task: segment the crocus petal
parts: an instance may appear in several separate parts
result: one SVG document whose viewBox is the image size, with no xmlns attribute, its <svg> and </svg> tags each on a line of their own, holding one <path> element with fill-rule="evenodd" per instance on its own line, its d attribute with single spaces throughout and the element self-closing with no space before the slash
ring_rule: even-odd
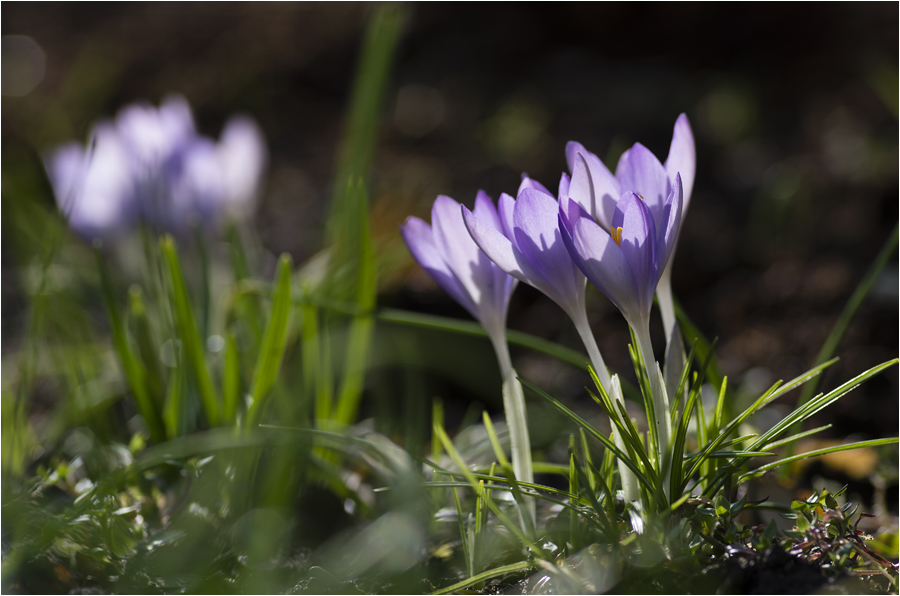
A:
<svg viewBox="0 0 900 596">
<path fill-rule="evenodd" d="M 227 192 L 225 198 L 227 208 L 239 216 L 250 215 L 259 196 L 261 183 L 268 159 L 265 139 L 257 124 L 251 118 L 244 116 L 235 116 L 228 121 L 223 129 L 217 151 L 222 164 L 222 174 Z"/>
<path fill-rule="evenodd" d="M 203 137 L 196 137 L 181 148 L 177 153 L 176 159 L 170 160 L 167 165 L 166 177 L 168 181 L 170 197 L 170 215 L 173 227 L 181 227 L 197 217 L 202 222 L 213 222 L 218 212 L 226 201 L 227 188 L 225 176 L 216 146 L 211 140 Z"/>
<path fill-rule="evenodd" d="M 694 139 L 688 119 L 685 114 L 681 114 L 676 121 L 668 156 L 665 163 L 665 169 L 669 180 L 674 182 L 676 174 L 680 173 L 683 186 L 683 208 L 686 212 L 690 200 L 695 177 L 696 165 L 696 153 Z"/>
<path fill-rule="evenodd" d="M 563 171 L 560 181 L 558 189 L 558 196 L 568 196 L 569 192 L 570 184 L 570 179 L 568 175 Z"/>
<path fill-rule="evenodd" d="M 521 253 L 513 242 L 502 233 L 480 219 L 463 205 L 462 210 L 463 218 L 471 235 L 472 239 L 492 262 L 506 273 L 520 280 L 534 285 L 534 279 L 540 279 L 540 274 Z"/>
<path fill-rule="evenodd" d="M 432 227 L 434 234 L 434 243 L 444 261 L 454 275 L 460 282 L 476 305 L 481 305 L 486 298 L 493 295 L 493 277 L 489 260 L 472 240 L 462 217 L 459 203 L 447 196 L 438 196 L 432 208 Z M 492 219 L 490 212 L 485 213 L 476 200 L 475 214 L 486 223 L 499 229 L 499 218 L 495 213 Z"/>
<path fill-rule="evenodd" d="M 681 223 L 684 207 L 682 179 L 680 174 L 676 174 L 673 188 L 666 200 L 662 215 L 663 219 L 657 224 L 659 227 L 656 240 L 657 244 L 657 282 L 665 268 L 675 247 Z"/>
<path fill-rule="evenodd" d="M 531 188 L 552 196 L 550 192 L 540 183 L 530 178 L 525 174 L 523 174 L 521 182 L 517 192 L 517 196 L 524 190 L 527 188 Z"/>
<path fill-rule="evenodd" d="M 57 148 L 46 156 L 45 161 L 48 177 L 54 192 L 59 209 L 64 214 L 68 213 L 74 200 L 80 195 L 86 173 L 88 162 L 84 148 L 80 143 L 70 142 Z"/>
<path fill-rule="evenodd" d="M 515 199 L 507 193 L 501 193 L 498 203 L 498 213 L 502 227 L 501 232 L 515 245 L 513 228 L 514 229 L 513 217 L 514 211 Z"/>
<path fill-rule="evenodd" d="M 569 185 L 567 196 L 578 205 L 586 212 L 592 215 L 594 214 L 595 198 L 594 190 L 589 169 L 584 154 L 579 154 L 575 156 L 573 164 L 571 167 L 572 176 Z"/>
<path fill-rule="evenodd" d="M 125 229 L 135 215 L 135 208 L 132 201 L 130 164 L 118 135 L 111 124 L 102 121 L 92 132 L 92 140 L 89 151 L 85 157 L 85 169 L 79 188 L 74 188 L 65 210 L 70 227 L 83 237 L 88 239 L 97 237 L 104 238 L 111 236 Z"/>
<path fill-rule="evenodd" d="M 560 234 L 558 221 L 559 207 L 557 202 L 551 195 L 531 189 L 526 189 L 517 197 L 514 216 L 516 243 L 524 256 L 540 273 L 547 287 L 538 287 L 546 294 L 552 298 L 567 311 L 578 301 L 579 295 L 584 290 L 584 279 L 574 264 Z"/>
<path fill-rule="evenodd" d="M 413 257 L 426 271 L 436 283 L 477 319 L 478 315 L 477 307 L 462 285 L 447 266 L 434 243 L 432 226 L 420 219 L 415 217 L 409 217 L 404 225 L 399 226 L 404 240 Z"/>
<path fill-rule="evenodd" d="M 633 191 L 642 197 L 657 221 L 661 219 L 663 205 L 668 195 L 669 185 L 666 171 L 655 156 L 645 147 L 637 142 L 621 159 L 616 174 L 622 193 Z"/>
<path fill-rule="evenodd" d="M 631 270 L 639 291 L 639 300 L 642 312 L 649 312 L 657 280 L 656 259 L 656 235 L 653 217 L 645 203 L 634 192 L 626 192 L 618 202 L 614 216 L 613 227 L 622 227 L 620 242 L 621 251 Z"/>
<path fill-rule="evenodd" d="M 590 281 L 608 297 L 628 319 L 639 315 L 638 290 L 634 275 L 620 248 L 608 233 L 604 230 L 576 203 L 566 197 L 560 197 L 560 209 L 559 218 L 561 235 L 575 263 Z"/>
<path fill-rule="evenodd" d="M 617 179 L 595 154 L 589 152 L 579 143 L 573 141 L 568 143 L 566 147 L 566 156 L 570 172 L 574 173 L 574 169 L 578 154 L 583 155 L 588 167 L 593 187 L 593 202 L 588 211 L 604 226 L 609 227 L 615 206 L 620 196 L 620 185 Z M 577 201 L 576 197 L 571 197 Z"/>
</svg>

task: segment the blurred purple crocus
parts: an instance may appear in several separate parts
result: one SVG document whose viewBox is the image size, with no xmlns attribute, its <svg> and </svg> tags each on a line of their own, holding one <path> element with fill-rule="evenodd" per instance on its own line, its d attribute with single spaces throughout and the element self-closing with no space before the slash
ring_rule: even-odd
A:
<svg viewBox="0 0 900 596">
<path fill-rule="evenodd" d="M 663 220 L 666 202 L 674 187 L 676 175 L 680 174 L 683 187 L 683 213 L 687 211 L 694 182 L 696 167 L 696 155 L 693 135 L 687 116 L 682 113 L 676 120 L 668 157 L 663 165 L 645 146 L 637 143 L 621 156 L 614 176 L 596 155 L 587 151 L 579 142 L 567 143 L 566 154 L 569 167 L 573 173 L 579 155 L 583 156 L 589 171 L 592 185 L 569 193 L 570 198 L 578 204 L 608 230 L 612 227 L 618 201 L 630 190 L 640 196 L 657 223 Z M 671 289 L 671 259 L 661 274 L 657 290 L 667 341 L 671 339 L 676 324 Z"/>
<path fill-rule="evenodd" d="M 563 239 L 574 261 L 590 281 L 602 291 L 617 307 L 633 329 L 644 361 L 654 403 L 660 462 L 668 449 L 671 423 L 668 413 L 668 402 L 653 354 L 649 331 L 650 313 L 658 282 L 672 254 L 679 231 L 683 206 L 683 189 L 680 175 L 676 174 L 673 185 L 659 211 L 659 220 L 655 218 L 648 204 L 634 192 L 627 190 L 617 202 L 611 217 L 609 230 L 602 228 L 580 204 L 564 196 L 560 199 L 559 224 Z M 592 189 L 587 160 L 582 156 L 575 164 L 570 193 L 580 192 L 584 196 L 597 195 Z"/>
<path fill-rule="evenodd" d="M 46 159 L 48 174 L 60 208 L 77 234 L 87 238 L 113 236 L 132 227 L 138 220 L 161 231 L 184 232 L 189 221 L 195 220 L 207 227 L 214 227 L 224 216 L 245 217 L 252 210 L 266 165 L 267 153 L 263 137 L 257 126 L 248 117 L 234 117 L 226 124 L 219 143 L 197 133 L 189 105 L 180 96 L 169 96 L 158 108 L 142 103 L 125 106 L 113 121 L 102 121 L 95 125 L 87 147 L 69 143 L 49 153 Z"/>
<path fill-rule="evenodd" d="M 512 365 L 506 340 L 506 318 L 510 297 L 518 282 L 490 260 L 479 248 L 471 237 L 461 214 L 461 205 L 450 197 L 440 195 L 433 204 L 431 225 L 416 217 L 410 217 L 400 227 L 402 235 L 413 257 L 439 285 L 472 314 L 485 328 L 497 354 L 503 380 L 503 400 L 510 437 L 513 468 L 517 479 L 524 482 L 533 482 L 529 439 L 523 392 Z M 476 198 L 474 213 L 482 223 L 500 234 L 505 225 L 494 203 L 484 191 L 479 191 Z M 530 515 L 533 520 L 533 507 L 529 505 Z"/>
</svg>

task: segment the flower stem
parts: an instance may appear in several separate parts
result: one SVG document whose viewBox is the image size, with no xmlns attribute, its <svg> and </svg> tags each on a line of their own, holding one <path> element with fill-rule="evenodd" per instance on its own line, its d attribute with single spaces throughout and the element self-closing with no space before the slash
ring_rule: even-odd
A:
<svg viewBox="0 0 900 596">
<path fill-rule="evenodd" d="M 671 286 L 671 261 L 664 271 L 657 286 L 656 293 L 664 327 L 667 346 L 673 336 L 673 332 L 677 323 Z"/>
<path fill-rule="evenodd" d="M 512 366 L 508 346 L 505 340 L 505 332 L 500 333 L 489 333 L 493 345 L 500 365 L 503 382 L 502 392 L 506 421 L 510 437 L 512 467 L 517 481 L 529 483 L 534 483 L 532 466 L 530 441 L 527 424 L 527 417 L 523 389 Z M 530 519 L 533 523 L 535 517 L 535 506 L 533 500 L 529 500 L 524 503 Z"/>
<path fill-rule="evenodd" d="M 657 447 L 658 463 L 661 472 L 665 471 L 663 478 L 664 493 L 668 496 L 669 483 L 668 481 L 670 464 L 667 460 L 671 430 L 671 420 L 669 416 L 669 408 L 668 399 L 660 379 L 659 368 L 654 356 L 650 336 L 648 318 L 641 318 L 638 325 L 632 325 L 649 381 L 655 418 L 655 432 L 657 439 Z"/>
<path fill-rule="evenodd" d="M 575 310 L 570 316 L 581 338 L 588 353 L 592 365 L 604 389 L 613 401 L 625 405 L 620 386 L 614 387 L 592 332 L 584 308 Z M 640 499 L 640 492 L 637 478 L 632 470 L 620 460 L 617 462 L 626 503 Z M 615 424 L 611 417 L 610 423 L 615 444 L 623 453 L 628 453 L 625 442 L 620 436 Z"/>
</svg>

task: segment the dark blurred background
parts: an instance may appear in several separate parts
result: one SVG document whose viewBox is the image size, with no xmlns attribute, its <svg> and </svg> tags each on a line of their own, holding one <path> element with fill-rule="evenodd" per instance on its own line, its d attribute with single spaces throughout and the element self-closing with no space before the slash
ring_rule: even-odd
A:
<svg viewBox="0 0 900 596">
<path fill-rule="evenodd" d="M 408 257 L 396 229 L 409 213 L 427 218 L 434 196 L 445 193 L 470 206 L 479 187 L 493 196 L 515 191 L 523 171 L 554 190 L 564 168 L 565 142 L 577 139 L 613 169 L 620 153 L 639 140 L 664 161 L 677 115 L 688 114 L 697 141 L 697 178 L 674 266 L 674 292 L 690 318 L 710 339 L 719 336 L 718 355 L 739 401 L 808 369 L 851 293 L 898 220 L 898 7 L 897 3 L 703 4 L 452 4 L 405 4 L 408 19 L 398 52 L 371 179 L 372 218 L 382 264 L 381 305 L 468 318 Z M 170 91 L 186 95 L 202 132 L 215 137 L 231 112 L 244 111 L 259 121 L 269 141 L 271 168 L 255 221 L 261 244 L 272 256 L 287 250 L 301 265 L 321 249 L 344 115 L 365 25 L 374 6 L 354 3 L 104 4 L 9 3 L 3 6 L 2 35 L 28 36 L 33 43 L 3 40 L 3 213 L 16 201 L 53 201 L 47 192 L 8 193 L 8 180 L 38 171 L 37 154 L 68 139 L 85 139 L 92 122 L 136 100 L 160 101 Z M 382 326 L 378 335 L 365 414 L 396 408 L 391 388 L 412 362 L 425 371 L 411 388 L 450 399 L 449 422 L 460 419 L 468 399 L 479 399 L 499 412 L 499 381 L 487 341 Z M 852 322 L 837 351 L 842 361 L 827 372 L 824 390 L 898 354 L 898 276 L 895 256 Z M 828 410 L 832 436 L 870 438 L 894 435 L 898 426 L 898 376 L 892 367 Z M 522 284 L 512 299 L 509 325 L 581 350 L 574 330 L 554 303 Z M 631 371 L 626 323 L 600 293 L 590 290 L 590 317 L 604 355 L 613 370 Z M 587 375 L 544 356 L 516 349 L 513 356 L 522 375 L 566 398 L 583 398 Z M 17 270 L 25 261 L 3 226 L 3 343 L 6 354 L 21 333 Z M 556 438 L 541 435 L 539 403 L 531 421 L 538 447 Z M 657 327 L 656 348 L 661 357 L 662 333 Z"/>
</svg>

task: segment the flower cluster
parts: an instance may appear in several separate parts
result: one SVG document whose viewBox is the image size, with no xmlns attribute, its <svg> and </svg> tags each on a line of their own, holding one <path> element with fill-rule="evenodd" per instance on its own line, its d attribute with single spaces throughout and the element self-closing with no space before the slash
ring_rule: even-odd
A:
<svg viewBox="0 0 900 596">
<path fill-rule="evenodd" d="M 571 318 L 583 340 L 602 386 L 616 400 L 622 399 L 605 366 L 589 327 L 585 309 L 585 288 L 587 279 L 615 304 L 634 331 L 650 385 L 654 405 L 656 450 L 661 468 L 671 433 L 668 400 L 650 343 L 649 324 L 654 295 L 660 288 L 659 297 L 668 341 L 677 340 L 668 271 L 693 185 L 696 161 L 693 137 L 686 115 L 677 118 L 668 158 L 664 164 L 639 142 L 623 154 L 613 175 L 603 162 L 577 142 L 570 142 L 565 149 L 571 176 L 562 175 L 557 198 L 539 183 L 524 176 L 515 198 L 502 193 L 498 208 L 480 191 L 474 212 L 462 205 L 454 215 L 455 201 L 439 196 L 432 212 L 434 230 L 418 218 L 409 218 L 401 231 L 412 254 L 437 282 L 484 324 L 495 344 L 505 324 L 506 309 L 515 279 L 530 284 L 555 301 Z M 623 485 L 629 474 L 622 470 Z"/>
<path fill-rule="evenodd" d="M 156 230 L 182 233 L 191 221 L 209 227 L 217 224 L 223 216 L 244 217 L 254 208 L 267 162 L 267 152 L 263 135 L 254 121 L 245 116 L 235 116 L 226 123 L 218 143 L 196 131 L 190 107 L 181 96 L 169 96 L 158 108 L 145 104 L 133 104 L 122 109 L 113 121 L 105 120 L 94 124 L 87 147 L 74 141 L 48 152 L 45 162 L 58 205 L 74 231 L 85 238 L 110 237 L 140 222 Z"/>
</svg>

